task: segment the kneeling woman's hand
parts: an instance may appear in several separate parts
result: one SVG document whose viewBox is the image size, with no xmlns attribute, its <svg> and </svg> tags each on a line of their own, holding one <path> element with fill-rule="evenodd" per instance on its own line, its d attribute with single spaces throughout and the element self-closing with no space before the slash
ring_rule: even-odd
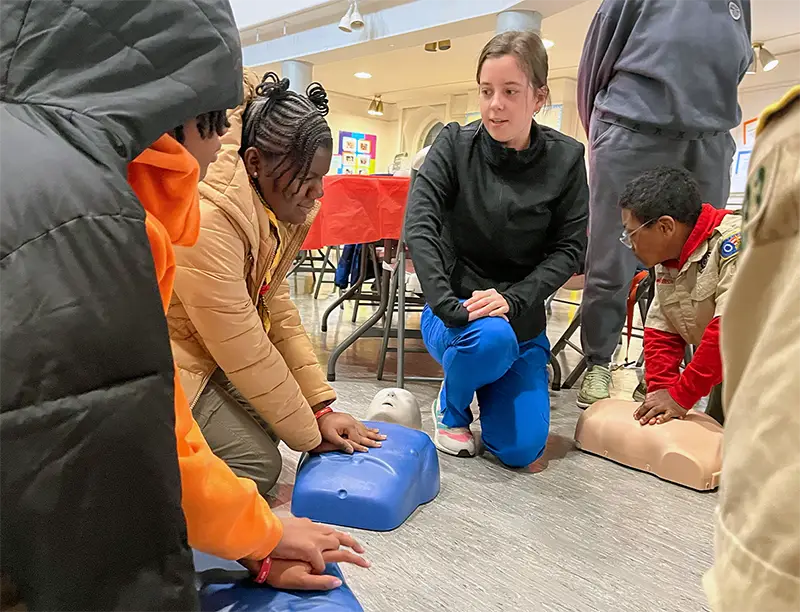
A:
<svg viewBox="0 0 800 612">
<path fill-rule="evenodd" d="M 323 441 L 313 452 L 325 452 L 333 450 L 340 450 L 351 455 L 354 451 L 367 452 L 369 447 L 381 447 L 381 441 L 386 439 L 386 435 L 381 435 L 378 429 L 367 428 L 364 424 L 348 414 L 339 412 L 331 412 L 321 416 L 318 420 L 318 425 Z"/>
<path fill-rule="evenodd" d="M 509 311 L 509 305 L 503 296 L 493 288 L 483 291 L 474 291 L 471 297 L 465 301 L 463 305 L 469 313 L 469 321 L 471 322 L 484 317 L 500 317 L 508 321 L 507 314 Z"/>
</svg>

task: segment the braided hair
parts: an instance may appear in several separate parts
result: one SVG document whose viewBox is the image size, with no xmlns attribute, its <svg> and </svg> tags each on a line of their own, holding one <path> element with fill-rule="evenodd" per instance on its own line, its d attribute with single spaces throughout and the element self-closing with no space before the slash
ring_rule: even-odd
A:
<svg viewBox="0 0 800 612">
<path fill-rule="evenodd" d="M 256 89 L 257 96 L 248 104 L 244 112 L 241 155 L 250 147 L 254 147 L 276 162 L 272 170 L 276 181 L 292 171 L 288 185 L 299 179 L 297 191 L 308 175 L 315 154 L 319 148 L 332 148 L 333 144 L 331 130 L 324 118 L 329 112 L 327 93 L 320 83 L 314 82 L 308 86 L 305 96 L 289 90 L 290 81 L 286 78 L 279 79 L 275 72 L 267 72 Z"/>
<path fill-rule="evenodd" d="M 201 138 L 206 139 L 215 132 L 220 136 L 224 135 L 226 130 L 230 125 L 227 116 L 226 110 L 215 110 L 196 116 L 197 126 Z M 185 140 L 185 135 L 183 125 L 173 128 L 172 135 L 179 143 L 184 144 Z"/>
</svg>

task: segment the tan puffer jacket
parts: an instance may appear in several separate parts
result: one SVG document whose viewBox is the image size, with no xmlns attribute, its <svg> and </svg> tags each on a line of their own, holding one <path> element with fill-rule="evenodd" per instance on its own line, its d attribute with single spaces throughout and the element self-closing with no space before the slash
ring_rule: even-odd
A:
<svg viewBox="0 0 800 612">
<path fill-rule="evenodd" d="M 337 395 L 327 383 L 295 306 L 291 301 L 285 277 L 319 209 L 318 203 L 303 225 L 281 225 L 281 257 L 264 298 L 270 324 L 267 334 L 256 306 L 263 281 L 277 250 L 277 237 L 271 232 L 267 213 L 251 186 L 239 153 L 244 105 L 229 112 L 230 129 L 222 139 L 222 150 L 200 186 L 201 227 L 199 241 L 191 248 L 177 247 L 175 253 L 177 268 L 173 297 L 168 313 L 173 352 L 188 399 L 194 405 L 215 369 L 219 367 L 279 437 L 293 450 L 304 451 L 315 447 L 322 441 L 311 406 L 333 401 Z M 253 72 L 245 71 L 245 104 L 254 97 L 259 80 Z"/>
</svg>

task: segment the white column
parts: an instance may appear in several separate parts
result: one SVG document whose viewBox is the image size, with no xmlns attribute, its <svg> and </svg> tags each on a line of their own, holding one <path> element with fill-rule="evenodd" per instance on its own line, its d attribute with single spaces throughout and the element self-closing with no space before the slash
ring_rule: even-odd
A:
<svg viewBox="0 0 800 612">
<path fill-rule="evenodd" d="M 541 30 L 542 16 L 538 11 L 520 10 L 511 10 L 502 12 L 497 15 L 496 29 L 496 33 L 500 33 L 511 30 L 522 31 L 532 31 L 541 36 Z"/>
<path fill-rule="evenodd" d="M 290 83 L 289 88 L 294 91 L 305 95 L 307 88 L 313 79 L 313 65 L 307 62 L 296 60 L 287 60 L 282 62 L 281 67 L 282 77 L 289 79 Z"/>
</svg>

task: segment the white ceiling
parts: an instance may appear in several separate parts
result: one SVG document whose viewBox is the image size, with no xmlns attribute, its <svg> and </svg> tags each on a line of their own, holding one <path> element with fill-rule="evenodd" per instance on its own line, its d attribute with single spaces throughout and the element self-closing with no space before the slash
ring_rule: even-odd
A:
<svg viewBox="0 0 800 612">
<path fill-rule="evenodd" d="M 306 59 L 314 62 L 314 79 L 320 81 L 331 91 L 367 99 L 381 93 L 386 102 L 397 103 L 426 94 L 454 93 L 467 91 L 474 87 L 476 61 L 482 47 L 493 34 L 494 18 L 484 18 L 466 27 L 458 22 L 423 32 L 363 44 L 347 49 L 345 59 L 341 50 Z M 554 41 L 555 45 L 549 52 L 551 78 L 576 75 L 583 41 L 590 22 L 601 0 L 587 0 L 579 4 L 545 18 L 542 27 L 543 36 Z M 781 54 L 800 49 L 800 3 L 796 0 L 752 0 L 753 41 L 763 41 L 772 53 Z M 430 53 L 422 49 L 424 42 L 450 38 L 453 46 L 449 51 Z M 354 72 L 370 72 L 374 77 L 366 80 L 354 78 Z M 258 68 L 280 71 L 279 66 L 272 65 Z M 397 0 L 374 0 L 375 4 L 385 1 L 401 3 Z"/>
</svg>

